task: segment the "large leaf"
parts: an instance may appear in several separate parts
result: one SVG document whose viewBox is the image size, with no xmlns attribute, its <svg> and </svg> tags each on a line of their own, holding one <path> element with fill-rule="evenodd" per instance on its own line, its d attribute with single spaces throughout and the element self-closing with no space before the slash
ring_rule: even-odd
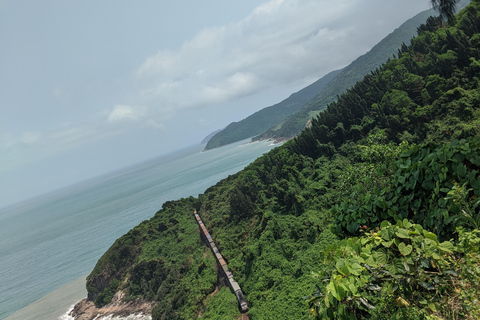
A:
<svg viewBox="0 0 480 320">
<path fill-rule="evenodd" d="M 445 252 L 452 253 L 455 249 L 454 245 L 449 241 L 447 241 L 440 243 L 439 248 L 439 249 Z"/>
<path fill-rule="evenodd" d="M 409 231 L 403 228 L 399 228 L 396 233 L 396 235 L 400 238 L 406 238 L 404 239 L 410 238 L 409 233 Z"/>
<path fill-rule="evenodd" d="M 407 256 L 411 253 L 413 249 L 412 245 L 405 245 L 405 243 L 401 242 L 398 246 L 398 248 L 400 252 L 403 256 Z"/>
<path fill-rule="evenodd" d="M 461 178 L 465 177 L 466 173 L 466 167 L 463 163 L 459 163 L 458 167 L 457 168 L 457 173 Z"/>
<path fill-rule="evenodd" d="M 348 266 L 349 271 L 354 275 L 359 276 L 362 272 L 363 269 L 362 268 L 359 263 L 352 263 L 352 264 Z"/>
<path fill-rule="evenodd" d="M 378 250 L 377 253 L 377 261 L 379 265 L 383 265 L 387 263 L 387 258 L 388 260 L 387 254 L 382 250 Z"/>
</svg>

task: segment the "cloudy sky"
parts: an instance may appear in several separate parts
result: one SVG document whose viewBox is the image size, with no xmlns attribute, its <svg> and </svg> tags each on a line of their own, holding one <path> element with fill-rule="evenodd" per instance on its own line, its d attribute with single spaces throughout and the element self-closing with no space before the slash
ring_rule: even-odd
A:
<svg viewBox="0 0 480 320">
<path fill-rule="evenodd" d="M 101 1 L 29 0 L 0 0 L 0 207 L 60 187 L 198 143 L 207 135 L 262 108 L 278 102 L 329 72 L 347 65 L 416 13 L 430 8 L 430 0 L 276 0 L 265 2 L 248 0 L 238 1 L 213 0 L 191 1 L 184 0 L 168 1 L 149 0 L 135 1 L 105 0 Z"/>
</svg>

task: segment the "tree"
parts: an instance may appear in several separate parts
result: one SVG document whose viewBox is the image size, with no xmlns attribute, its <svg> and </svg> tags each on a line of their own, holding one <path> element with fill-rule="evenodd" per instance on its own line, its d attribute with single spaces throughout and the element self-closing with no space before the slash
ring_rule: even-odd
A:
<svg viewBox="0 0 480 320">
<path fill-rule="evenodd" d="M 456 6 L 459 1 L 460 0 L 431 0 L 432 5 L 439 13 L 441 18 L 443 19 L 447 19 L 451 22 L 453 18 L 456 11 Z"/>
</svg>

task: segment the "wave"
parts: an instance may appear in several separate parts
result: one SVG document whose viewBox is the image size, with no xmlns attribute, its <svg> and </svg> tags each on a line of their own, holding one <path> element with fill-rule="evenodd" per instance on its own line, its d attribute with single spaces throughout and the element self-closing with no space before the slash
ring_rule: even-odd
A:
<svg viewBox="0 0 480 320">
<path fill-rule="evenodd" d="M 138 314 L 131 314 L 133 315 L 123 316 L 112 316 L 114 315 L 100 316 L 100 315 L 94 318 L 94 320 L 152 320 L 152 318 L 150 315 Z M 71 316 L 70 314 L 73 309 L 75 305 L 75 304 L 69 308 L 67 312 L 58 318 L 58 320 L 75 320 L 75 317 Z"/>
</svg>

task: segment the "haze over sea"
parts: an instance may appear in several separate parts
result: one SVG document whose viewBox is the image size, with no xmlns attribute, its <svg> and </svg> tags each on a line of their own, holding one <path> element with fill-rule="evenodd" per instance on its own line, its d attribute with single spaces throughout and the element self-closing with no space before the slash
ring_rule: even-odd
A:
<svg viewBox="0 0 480 320">
<path fill-rule="evenodd" d="M 161 207 L 164 202 L 190 196 L 196 196 L 225 177 L 242 169 L 256 158 L 274 147 L 270 142 L 265 141 L 248 144 L 244 141 L 202 153 L 203 145 L 193 147 L 103 176 L 0 210 L 0 319 L 56 319 L 67 311 L 70 306 L 85 295 L 84 277 L 92 270 L 96 262 L 115 240 L 142 221 L 151 218 Z"/>
</svg>

